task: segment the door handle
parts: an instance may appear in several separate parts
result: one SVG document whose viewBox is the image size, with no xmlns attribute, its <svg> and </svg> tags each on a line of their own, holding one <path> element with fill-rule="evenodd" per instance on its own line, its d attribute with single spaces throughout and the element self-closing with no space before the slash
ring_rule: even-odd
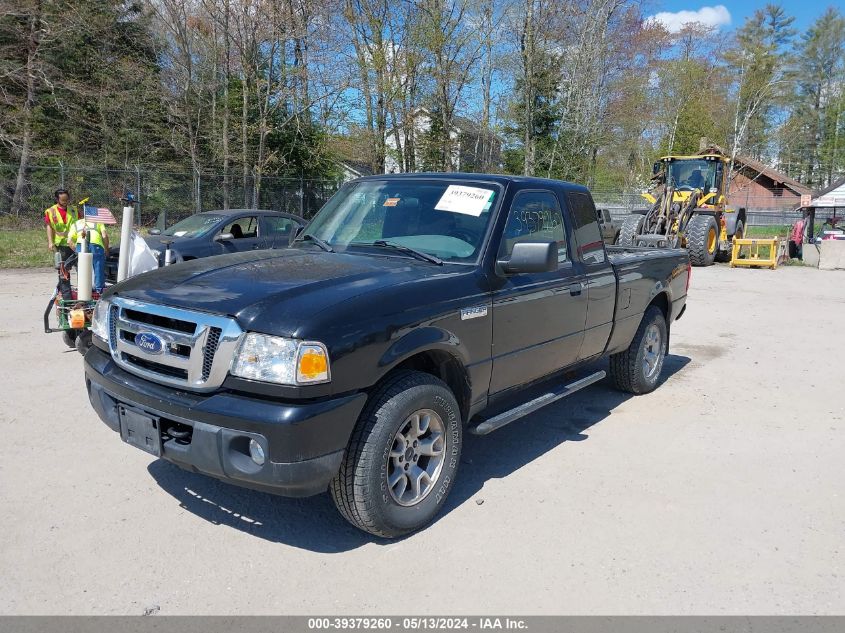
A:
<svg viewBox="0 0 845 633">
<path fill-rule="evenodd" d="M 569 291 L 571 296 L 577 296 L 581 295 L 584 286 L 583 282 L 579 282 L 569 285 Z"/>
</svg>

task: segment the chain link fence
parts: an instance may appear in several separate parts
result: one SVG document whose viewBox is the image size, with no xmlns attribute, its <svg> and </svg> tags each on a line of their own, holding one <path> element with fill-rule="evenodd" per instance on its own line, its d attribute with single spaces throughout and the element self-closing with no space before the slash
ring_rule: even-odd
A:
<svg viewBox="0 0 845 633">
<path fill-rule="evenodd" d="M 16 209 L 14 204 L 17 165 L 0 164 L 0 216 L 13 215 L 23 222 L 38 223 L 44 209 L 54 204 L 54 190 L 61 187 L 69 190 L 73 203 L 89 196 L 91 204 L 107 207 L 115 211 L 123 207 L 120 198 L 129 190 L 139 199 L 140 223 L 146 226 L 167 226 L 198 211 L 221 209 L 225 207 L 271 209 L 299 215 L 308 219 L 333 195 L 340 185 L 340 181 L 264 176 L 259 180 L 252 174 L 232 173 L 227 184 L 223 175 L 196 175 L 189 173 L 139 169 L 119 170 L 57 166 L 39 166 L 30 168 Z M 797 200 L 783 191 L 775 191 L 773 196 L 757 197 L 740 194 L 732 198 L 733 205 L 747 208 L 748 225 L 788 225 L 801 217 Z M 620 219 L 637 209 L 649 206 L 639 191 L 607 190 L 592 191 L 597 207 L 608 209 L 614 218 Z M 827 216 L 817 215 L 817 221 L 825 221 Z"/>
<path fill-rule="evenodd" d="M 210 175 L 136 169 L 124 170 L 66 167 L 62 165 L 33 167 L 28 171 L 25 183 L 15 202 L 17 166 L 0 164 L 0 216 L 12 215 L 22 222 L 39 223 L 43 210 L 54 204 L 54 191 L 59 188 L 68 189 L 73 204 L 87 197 L 90 204 L 118 211 L 122 208 L 121 197 L 132 191 L 139 203 L 140 224 L 147 226 L 168 226 L 183 218 L 200 211 L 228 208 L 246 208 L 271 209 L 311 218 L 340 186 L 340 181 L 266 176 L 259 179 L 252 173 L 245 178 L 239 173 L 230 175 L 227 183 L 223 175 Z"/>
<path fill-rule="evenodd" d="M 777 226 L 790 225 L 802 217 L 799 199 L 781 189 L 772 190 L 773 196 L 754 196 L 740 192 L 730 197 L 732 208 L 745 208 L 749 226 Z M 635 210 L 649 208 L 649 204 L 638 191 L 602 190 L 594 190 L 592 193 L 597 207 L 609 210 L 614 219 L 621 220 Z M 818 222 L 824 222 L 834 215 L 833 210 L 825 210 L 819 209 L 816 216 Z"/>
</svg>

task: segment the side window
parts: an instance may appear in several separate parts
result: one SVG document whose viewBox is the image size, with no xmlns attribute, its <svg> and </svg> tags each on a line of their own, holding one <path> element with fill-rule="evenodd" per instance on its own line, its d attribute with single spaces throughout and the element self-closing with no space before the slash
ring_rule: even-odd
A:
<svg viewBox="0 0 845 633">
<path fill-rule="evenodd" d="M 605 259 L 604 245 L 599 227 L 595 220 L 596 216 L 596 209 L 589 194 L 580 192 L 571 191 L 566 194 L 572 217 L 575 224 L 573 232 L 578 250 L 584 263 L 589 264 L 603 263 Z"/>
<path fill-rule="evenodd" d="M 566 234 L 561 210 L 556 197 L 553 193 L 545 191 L 525 191 L 517 194 L 511 206 L 510 212 L 504 233 L 503 247 L 506 254 L 510 253 L 515 243 L 530 241 L 555 241 L 558 246 L 558 263 L 567 262 L 567 255 Z"/>
<path fill-rule="evenodd" d="M 265 216 L 264 219 L 266 230 L 265 237 L 287 237 L 295 230 L 297 223 L 290 218 L 274 216 Z"/>
<path fill-rule="evenodd" d="M 233 239 L 254 238 L 257 236 L 257 216 L 249 216 L 247 217 L 241 217 L 234 220 L 223 227 L 220 233 L 232 233 Z"/>
</svg>

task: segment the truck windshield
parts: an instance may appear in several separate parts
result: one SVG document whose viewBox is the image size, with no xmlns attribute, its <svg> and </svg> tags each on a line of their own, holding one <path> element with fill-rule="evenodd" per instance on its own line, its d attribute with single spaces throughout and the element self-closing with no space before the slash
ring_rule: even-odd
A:
<svg viewBox="0 0 845 633">
<path fill-rule="evenodd" d="M 177 223 L 163 231 L 163 235 L 178 237 L 197 237 L 209 229 L 219 221 L 222 216 L 210 213 L 204 213 L 191 216 Z"/>
<path fill-rule="evenodd" d="M 319 212 L 308 227 L 306 233 L 324 241 L 337 251 L 359 247 L 380 246 L 376 242 L 384 241 L 403 246 L 452 262 L 474 262 L 477 258 L 489 224 L 494 201 L 502 194 L 499 185 L 483 182 L 409 179 L 369 180 L 350 184 L 342 188 Z"/>
<path fill-rule="evenodd" d="M 699 160 L 673 160 L 669 162 L 669 184 L 677 189 L 700 189 L 705 192 L 715 186 L 715 176 L 717 161 Z"/>
</svg>

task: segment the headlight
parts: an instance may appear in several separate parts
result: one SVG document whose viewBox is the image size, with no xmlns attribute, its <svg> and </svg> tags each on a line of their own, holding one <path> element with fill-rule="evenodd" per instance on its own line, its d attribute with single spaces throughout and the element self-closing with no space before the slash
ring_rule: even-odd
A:
<svg viewBox="0 0 845 633">
<path fill-rule="evenodd" d="M 254 380 L 290 385 L 318 384 L 330 381 L 329 357 L 326 348 L 321 342 L 307 342 L 255 333 L 247 333 L 243 338 L 235 357 L 231 371 L 232 375 Z"/>
<path fill-rule="evenodd" d="M 91 333 L 105 342 L 107 342 L 109 337 L 108 332 L 108 318 L 110 303 L 106 300 L 99 300 L 96 304 L 94 312 L 91 321 Z"/>
</svg>

